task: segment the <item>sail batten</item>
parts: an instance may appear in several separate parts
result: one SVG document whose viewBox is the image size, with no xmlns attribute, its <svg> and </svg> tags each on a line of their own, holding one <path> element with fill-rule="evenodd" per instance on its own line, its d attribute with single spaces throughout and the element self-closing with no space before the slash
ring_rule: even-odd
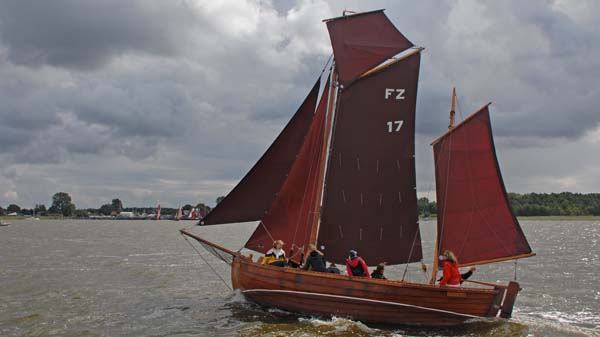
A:
<svg viewBox="0 0 600 337">
<path fill-rule="evenodd" d="M 532 251 L 510 206 L 496 156 L 487 104 L 433 142 L 435 162 L 438 214 L 438 238 L 437 249 L 439 253 L 447 249 L 451 250 L 457 255 L 461 265 L 474 265 L 508 260 L 532 255 Z"/>
</svg>

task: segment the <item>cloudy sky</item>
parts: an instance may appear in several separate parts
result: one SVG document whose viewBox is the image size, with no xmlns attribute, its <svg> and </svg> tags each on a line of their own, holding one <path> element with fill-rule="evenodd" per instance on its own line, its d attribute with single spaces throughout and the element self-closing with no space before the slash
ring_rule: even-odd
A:
<svg viewBox="0 0 600 337">
<path fill-rule="evenodd" d="M 216 197 L 227 193 L 263 153 L 300 104 L 331 53 L 327 31 L 322 19 L 340 15 L 343 9 L 358 11 L 386 8 L 386 14 L 412 42 L 427 49 L 423 52 L 417 111 L 417 166 L 420 195 L 433 197 L 434 181 L 430 142 L 445 129 L 452 85 L 457 87 L 462 116 L 488 101 L 494 102 L 491 108 L 499 160 L 509 192 L 600 192 L 600 56 L 600 26 L 596 25 L 600 7 L 599 1 L 371 1 L 278 1 L 148 0 L 46 1 L 0 0 L 0 207 L 14 202 L 25 208 L 41 202 L 49 205 L 52 194 L 61 190 L 70 193 L 78 207 L 98 207 L 118 196 L 126 206 L 169 205 L 203 202 L 213 205 Z"/>
</svg>

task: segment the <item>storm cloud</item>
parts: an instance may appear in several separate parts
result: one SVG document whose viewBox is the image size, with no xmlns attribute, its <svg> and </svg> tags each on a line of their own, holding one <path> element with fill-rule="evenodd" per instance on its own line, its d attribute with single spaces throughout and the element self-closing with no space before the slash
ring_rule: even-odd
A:
<svg viewBox="0 0 600 337">
<path fill-rule="evenodd" d="M 489 2 L 389 1 L 366 3 L 359 1 L 141 1 L 0 1 L 0 206 L 13 202 L 29 207 L 36 203 L 48 203 L 52 194 L 60 189 L 71 193 L 78 207 L 96 207 L 118 196 L 128 205 L 178 204 L 202 202 L 213 204 L 216 197 L 227 193 L 261 155 L 288 120 L 319 75 L 331 52 L 323 19 L 339 15 L 344 8 L 359 11 L 386 8 L 386 14 L 411 41 L 426 48 L 423 54 L 417 112 L 419 188 L 426 193 L 434 186 L 429 141 L 445 130 L 451 87 L 457 86 L 461 116 L 492 100 L 492 119 L 507 188 L 514 191 L 599 191 L 600 181 L 593 175 L 600 163 L 588 155 L 599 148 L 600 118 L 595 102 L 600 93 L 596 80 L 600 72 L 600 42 L 594 14 L 600 12 L 598 2 L 520 1 Z M 567 159 L 579 163 L 577 169 L 567 164 Z"/>
</svg>

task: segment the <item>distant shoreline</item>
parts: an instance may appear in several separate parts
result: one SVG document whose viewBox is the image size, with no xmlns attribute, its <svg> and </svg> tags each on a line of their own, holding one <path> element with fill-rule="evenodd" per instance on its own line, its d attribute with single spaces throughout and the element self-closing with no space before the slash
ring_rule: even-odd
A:
<svg viewBox="0 0 600 337">
<path fill-rule="evenodd" d="M 39 216 L 37 220 L 87 220 L 91 221 L 106 220 L 128 220 L 133 221 L 144 220 L 155 221 L 155 219 L 149 218 L 143 218 L 135 217 L 131 218 L 125 217 L 106 217 L 84 218 L 72 217 L 50 216 Z M 35 220 L 29 216 L 0 216 L 0 220 Z M 198 222 L 198 219 L 190 219 L 184 218 L 177 220 L 164 218 L 159 221 L 194 221 Z"/>
<path fill-rule="evenodd" d="M 516 217 L 520 220 L 535 221 L 546 221 L 550 220 L 565 221 L 569 220 L 576 221 L 593 221 L 600 220 L 600 216 L 588 215 L 581 216 L 520 216 Z"/>
<path fill-rule="evenodd" d="M 567 215 L 563 216 L 557 215 L 552 215 L 548 216 L 517 216 L 517 219 L 521 221 L 553 221 L 551 220 L 560 221 L 600 221 L 600 216 L 588 215 L 575 216 Z M 425 218 L 420 217 L 419 221 L 420 220 L 434 220 L 438 218 L 436 216 L 432 216 Z"/>
<path fill-rule="evenodd" d="M 583 216 L 518 216 L 517 218 L 522 221 L 593 221 L 600 221 L 600 216 L 585 215 Z M 153 219 L 148 219 L 128 218 L 124 217 L 118 218 L 79 218 L 71 217 L 49 216 L 40 216 L 39 220 L 60 220 L 64 219 L 97 221 L 98 220 L 151 220 Z M 28 216 L 0 216 L 0 220 L 31 220 Z M 424 218 L 420 218 L 421 221 L 434 220 L 438 217 L 435 216 Z M 199 220 L 182 219 L 179 221 L 197 221 Z M 171 219 L 161 219 L 161 221 L 175 221 Z"/>
</svg>

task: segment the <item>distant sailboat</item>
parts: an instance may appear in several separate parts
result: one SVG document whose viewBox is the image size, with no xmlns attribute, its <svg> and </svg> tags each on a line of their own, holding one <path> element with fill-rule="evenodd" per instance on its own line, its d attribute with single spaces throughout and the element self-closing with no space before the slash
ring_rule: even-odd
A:
<svg viewBox="0 0 600 337">
<path fill-rule="evenodd" d="M 177 210 L 176 211 L 176 215 L 175 213 L 174 220 L 176 221 L 180 221 L 182 218 L 182 208 L 180 207 L 179 206 Z"/>
<path fill-rule="evenodd" d="M 415 144 L 415 113 L 421 48 L 417 48 L 396 29 L 383 12 L 379 10 L 325 20 L 329 31 L 334 53 L 334 63 L 320 99 L 318 79 L 297 112 L 267 151 L 233 190 L 199 224 L 204 225 L 258 221 L 258 226 L 244 247 L 264 254 L 278 238 L 298 252 L 314 244 L 322 250 L 329 261 L 344 263 L 349 249 L 357 249 L 365 260 L 374 264 L 385 261 L 391 264 L 423 262 L 416 193 L 414 148 Z M 182 233 L 197 240 L 209 251 L 230 265 L 232 285 L 248 298 L 260 304 L 306 314 L 344 316 L 368 322 L 399 324 L 440 326 L 460 324 L 469 319 L 483 317 L 510 317 L 519 288 L 517 281 L 506 285 L 472 281 L 486 288 L 435 286 L 438 253 L 448 249 L 455 251 L 463 267 L 526 257 L 534 255 L 509 205 L 495 153 L 487 105 L 456 125 L 451 121 L 450 129 L 433 143 L 437 186 L 438 218 L 433 275 L 429 283 L 381 280 L 305 271 L 260 264 L 250 256 L 224 248 L 184 229 Z"/>
<path fill-rule="evenodd" d="M 200 212 L 198 208 L 192 208 L 189 212 L 187 216 L 187 219 L 192 220 L 199 220 L 200 218 Z"/>
<path fill-rule="evenodd" d="M 161 214 L 161 206 L 162 205 L 158 204 L 155 218 L 153 219 L 156 220 L 160 220 Z"/>
</svg>

